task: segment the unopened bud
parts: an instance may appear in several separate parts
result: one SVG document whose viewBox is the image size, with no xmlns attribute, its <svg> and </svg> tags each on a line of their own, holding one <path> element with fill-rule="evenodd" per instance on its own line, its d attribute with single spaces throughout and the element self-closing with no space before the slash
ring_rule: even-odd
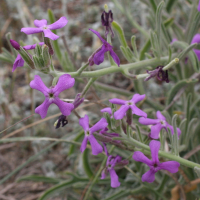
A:
<svg viewBox="0 0 200 200">
<path fill-rule="evenodd" d="M 76 109 L 84 100 L 84 98 L 81 98 L 81 93 L 78 93 L 75 98 L 74 103 L 73 101 L 74 109 Z"/>
<path fill-rule="evenodd" d="M 14 40 L 10 39 L 10 42 L 13 48 L 17 49 L 15 50 L 20 50 L 20 46 L 19 43 Z"/>
<path fill-rule="evenodd" d="M 44 37 L 44 42 L 49 48 L 49 54 L 52 55 L 54 54 L 54 52 L 50 39 L 46 37 Z"/>
<path fill-rule="evenodd" d="M 41 56 L 42 52 L 42 48 L 38 43 L 35 48 L 35 53 L 38 57 Z"/>
<path fill-rule="evenodd" d="M 42 55 L 44 63 L 44 66 L 47 67 L 48 67 L 49 63 L 50 65 L 50 60 L 49 49 L 47 45 L 43 45 L 42 50 Z"/>
<path fill-rule="evenodd" d="M 20 47 L 19 53 L 23 59 L 28 65 L 29 66 L 33 69 L 34 69 L 34 63 L 30 56 L 29 55 L 23 47 Z"/>
</svg>

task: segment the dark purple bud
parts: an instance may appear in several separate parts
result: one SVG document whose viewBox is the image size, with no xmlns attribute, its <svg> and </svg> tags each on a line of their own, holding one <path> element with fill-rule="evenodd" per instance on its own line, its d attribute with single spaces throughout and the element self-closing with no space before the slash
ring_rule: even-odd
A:
<svg viewBox="0 0 200 200">
<path fill-rule="evenodd" d="M 168 75 L 168 71 L 167 70 L 165 71 L 163 70 L 163 66 L 158 66 L 157 68 L 159 69 L 157 75 L 158 80 L 163 81 L 167 81 L 165 82 L 169 83 Z"/>
<path fill-rule="evenodd" d="M 132 123 L 133 116 L 132 111 L 130 107 L 126 113 L 126 117 L 127 117 L 126 121 L 130 126 Z"/>
<path fill-rule="evenodd" d="M 148 81 L 150 79 L 154 77 L 157 77 L 159 81 L 167 81 L 165 82 L 169 83 L 168 75 L 168 71 L 166 69 L 164 72 L 163 67 L 165 66 L 158 66 L 155 70 L 149 71 L 147 69 L 147 73 L 150 75 L 148 77 L 144 79 L 144 81 Z"/>
<path fill-rule="evenodd" d="M 78 93 L 75 98 L 74 103 L 73 101 L 74 109 L 76 109 L 84 100 L 84 98 L 81 98 L 81 93 Z"/>
<path fill-rule="evenodd" d="M 108 13 L 104 11 L 101 16 L 101 20 L 103 27 L 104 25 L 106 29 L 105 32 L 105 38 L 109 32 L 110 29 L 112 36 L 113 37 L 114 37 L 114 33 L 112 29 L 111 23 L 113 22 L 113 14 L 111 10 L 110 9 Z"/>
<path fill-rule="evenodd" d="M 60 126 L 63 127 L 67 124 L 68 124 L 67 116 L 63 115 L 61 115 L 58 117 L 57 124 L 56 123 L 55 127 L 57 130 Z"/>
<path fill-rule="evenodd" d="M 15 47 L 16 50 L 20 50 L 20 46 L 19 43 L 18 43 L 14 40 L 10 39 L 10 42 L 14 49 Z"/>
</svg>

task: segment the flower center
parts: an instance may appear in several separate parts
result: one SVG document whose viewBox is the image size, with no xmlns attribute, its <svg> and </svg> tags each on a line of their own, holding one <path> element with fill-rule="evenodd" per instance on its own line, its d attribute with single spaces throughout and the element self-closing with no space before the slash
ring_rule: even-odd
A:
<svg viewBox="0 0 200 200">
<path fill-rule="evenodd" d="M 53 93 L 49 93 L 49 98 L 54 98 L 54 94 Z"/>
<path fill-rule="evenodd" d="M 133 105 L 133 102 L 129 101 L 125 104 L 129 105 Z"/>
<path fill-rule="evenodd" d="M 165 126 L 166 124 L 164 120 L 160 120 L 160 123 Z"/>
<path fill-rule="evenodd" d="M 90 131 L 89 130 L 85 132 L 86 136 L 89 136 L 90 135 Z"/>
<path fill-rule="evenodd" d="M 152 166 L 154 166 L 154 168 L 158 167 L 157 163 L 156 163 Z"/>
<path fill-rule="evenodd" d="M 43 26 L 43 29 L 48 29 L 48 27 L 47 26 Z"/>
</svg>

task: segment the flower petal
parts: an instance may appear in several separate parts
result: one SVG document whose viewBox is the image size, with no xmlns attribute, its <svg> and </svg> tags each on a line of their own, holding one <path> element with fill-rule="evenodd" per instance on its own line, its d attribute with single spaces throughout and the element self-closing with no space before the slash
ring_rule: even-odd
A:
<svg viewBox="0 0 200 200">
<path fill-rule="evenodd" d="M 39 75 L 35 75 L 34 78 L 35 79 L 30 82 L 30 87 L 37 90 L 41 92 L 47 97 L 48 96 L 49 88 L 46 87 Z"/>
<path fill-rule="evenodd" d="M 134 105 L 129 106 L 131 107 L 132 111 L 132 113 L 139 116 L 144 117 L 146 118 L 147 116 L 147 114 L 136 106 Z"/>
<path fill-rule="evenodd" d="M 135 161 L 141 162 L 147 164 L 149 166 L 153 165 L 152 164 L 152 161 L 148 158 L 141 152 L 139 151 L 135 151 L 132 157 Z"/>
<path fill-rule="evenodd" d="M 106 46 L 103 45 L 100 50 L 96 53 L 95 54 L 93 57 L 93 62 L 97 65 L 101 64 L 104 60 L 104 56 L 105 52 L 109 51 L 104 47 Z"/>
<path fill-rule="evenodd" d="M 112 50 L 110 50 L 110 54 L 113 59 L 118 66 L 120 65 L 120 60 L 116 53 Z"/>
<path fill-rule="evenodd" d="M 158 119 L 165 120 L 167 119 L 162 115 L 160 111 L 157 111 L 156 114 Z"/>
<path fill-rule="evenodd" d="M 85 131 L 89 130 L 89 119 L 88 115 L 83 116 L 85 117 L 79 119 L 79 125 L 82 126 Z"/>
<path fill-rule="evenodd" d="M 109 170 L 110 174 L 111 182 L 111 186 L 112 188 L 116 188 L 120 186 L 120 181 L 119 183 L 118 177 L 114 169 L 111 169 Z"/>
<path fill-rule="evenodd" d="M 115 99 L 110 99 L 109 102 L 111 102 L 113 104 L 123 105 L 127 102 L 125 100 L 114 98 Z"/>
<path fill-rule="evenodd" d="M 41 117 L 41 118 L 45 118 L 47 114 L 48 109 L 52 102 L 48 100 L 50 99 L 46 98 L 44 102 L 39 106 L 35 109 L 35 113 L 39 114 Z"/>
<path fill-rule="evenodd" d="M 100 121 L 98 121 L 95 125 L 90 128 L 90 132 L 91 134 L 106 127 L 108 126 L 107 120 L 105 118 L 101 118 L 103 119 L 100 119 Z"/>
<path fill-rule="evenodd" d="M 150 137 L 154 139 L 158 139 L 159 137 L 160 130 L 164 127 L 160 124 L 162 123 L 158 123 L 158 124 L 151 126 L 151 132 Z"/>
<path fill-rule="evenodd" d="M 117 120 L 121 119 L 125 116 L 127 111 L 129 108 L 129 106 L 127 105 L 122 105 L 119 110 L 117 110 L 114 114 L 114 118 Z"/>
<path fill-rule="evenodd" d="M 198 6 L 198 10 L 200 13 L 200 0 Z"/>
<path fill-rule="evenodd" d="M 198 33 L 196 34 L 195 34 L 191 42 L 191 44 L 196 43 L 200 43 L 200 34 Z M 200 2 L 199 5 L 200 7 Z"/>
<path fill-rule="evenodd" d="M 105 112 L 111 115 L 112 115 L 112 109 L 109 107 L 105 107 L 107 108 L 101 109 L 101 112 L 105 113 L 103 112 Z"/>
<path fill-rule="evenodd" d="M 50 31 L 52 30 L 47 29 L 43 29 L 44 35 L 44 36 L 53 40 L 56 40 L 60 37 L 52 32 Z"/>
<path fill-rule="evenodd" d="M 98 36 L 100 40 L 104 43 L 107 43 L 107 41 L 102 38 L 99 32 L 96 31 L 92 29 L 88 29 Z"/>
<path fill-rule="evenodd" d="M 61 92 L 74 86 L 75 80 L 75 79 L 70 76 L 72 75 L 67 74 L 63 74 L 65 75 L 60 76 L 58 81 L 56 85 L 52 90 L 55 96 L 58 96 Z"/>
<path fill-rule="evenodd" d="M 59 108 L 62 114 L 66 116 L 70 115 L 73 109 L 74 109 L 74 105 L 71 103 L 64 102 L 57 97 L 55 97 L 53 101 L 53 103 L 55 103 Z"/>
<path fill-rule="evenodd" d="M 155 174 L 156 172 L 151 169 L 148 171 L 144 174 L 143 173 L 142 180 L 144 183 L 145 181 L 150 183 L 154 181 L 155 179 Z"/>
<path fill-rule="evenodd" d="M 90 142 L 92 150 L 92 154 L 95 155 L 97 155 L 103 151 L 103 150 L 102 146 L 98 143 L 96 139 L 93 135 L 89 135 L 88 138 L 88 139 Z"/>
<path fill-rule="evenodd" d="M 155 140 L 152 140 L 149 145 L 150 147 L 152 159 L 153 163 L 159 163 L 158 153 L 160 148 L 160 142 Z"/>
<path fill-rule="evenodd" d="M 21 32 L 23 32 L 28 35 L 31 34 L 39 33 L 43 31 L 41 28 L 35 28 L 29 27 L 27 28 L 23 28 L 22 27 Z"/>
<path fill-rule="evenodd" d="M 34 25 L 39 28 L 44 26 L 47 25 L 47 20 L 43 19 L 41 20 L 34 20 Z"/>
<path fill-rule="evenodd" d="M 160 163 L 158 167 L 161 169 L 166 170 L 172 173 L 174 173 L 178 172 L 178 168 L 180 167 L 180 163 L 179 163 L 175 161 L 168 161 L 166 162 Z"/>
<path fill-rule="evenodd" d="M 101 179 L 105 179 L 107 174 L 107 169 L 103 169 L 101 173 Z"/>
<path fill-rule="evenodd" d="M 82 142 L 80 149 L 81 152 L 83 153 L 87 146 L 88 137 L 85 136 Z"/>
<path fill-rule="evenodd" d="M 64 27 L 68 22 L 67 18 L 63 16 L 64 17 L 62 17 L 58 20 L 52 24 L 47 26 L 49 27 L 48 28 L 51 30 L 59 29 Z"/>
<path fill-rule="evenodd" d="M 22 47 L 26 50 L 36 49 L 35 48 L 37 44 L 32 44 L 34 45 L 28 45 Z M 39 44 L 40 46 L 44 45 L 44 42 L 40 42 Z"/>
<path fill-rule="evenodd" d="M 12 72 L 14 72 L 17 67 L 23 67 L 24 65 L 24 61 L 21 56 L 22 55 L 18 54 L 17 57 L 14 62 Z"/>
<path fill-rule="evenodd" d="M 153 119 L 142 117 L 139 118 L 139 123 L 143 124 L 144 125 L 151 125 L 159 123 L 159 120 L 157 119 Z"/>
<path fill-rule="evenodd" d="M 146 95 L 144 94 L 142 95 L 138 94 L 134 94 L 131 100 L 132 101 L 136 104 L 138 102 L 144 99 Z"/>
</svg>

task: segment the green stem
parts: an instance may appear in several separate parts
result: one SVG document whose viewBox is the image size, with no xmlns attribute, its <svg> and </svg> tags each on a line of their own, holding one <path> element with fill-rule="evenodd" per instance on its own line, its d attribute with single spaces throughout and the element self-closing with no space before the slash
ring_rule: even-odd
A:
<svg viewBox="0 0 200 200">
<path fill-rule="evenodd" d="M 80 98 L 84 97 L 90 87 L 97 79 L 98 78 L 90 78 L 89 82 L 87 84 L 83 90 L 81 94 Z"/>
<path fill-rule="evenodd" d="M 178 156 L 173 155 L 169 153 L 163 151 L 159 151 L 159 155 L 165 158 L 176 161 L 185 166 L 192 168 L 196 167 L 200 168 L 200 164 L 195 163 L 188 160 L 182 158 Z M 150 151 L 150 147 L 132 138 L 129 138 L 133 144 L 133 145 L 144 149 L 148 151 L 149 153 Z"/>
<path fill-rule="evenodd" d="M 104 75 L 113 73 L 118 72 L 123 72 L 124 70 L 133 69 L 143 69 L 148 66 L 156 66 L 161 65 L 167 61 L 168 61 L 168 57 L 169 56 L 160 58 L 160 60 L 157 58 L 150 59 L 128 64 L 120 65 L 120 67 L 113 66 L 106 68 L 94 71 L 82 72 L 82 74 L 80 75 L 76 72 L 71 72 L 67 74 L 69 74 L 73 77 L 99 77 Z M 55 76 L 55 74 L 58 76 L 60 76 L 67 73 L 56 71 L 50 73 Z"/>
<path fill-rule="evenodd" d="M 84 70 L 85 69 L 88 67 L 89 63 L 88 61 L 86 64 L 81 67 L 77 70 L 78 75 L 82 75 L 81 74 Z"/>
<path fill-rule="evenodd" d="M 179 60 L 180 59 L 176 58 L 174 59 L 168 64 L 163 68 L 163 70 L 167 70 L 174 66 L 175 65 L 179 63 Z M 135 79 L 138 79 L 136 80 L 143 78 L 145 78 L 149 76 L 149 74 L 145 73 L 147 74 L 143 74 L 135 75 Z"/>
</svg>

